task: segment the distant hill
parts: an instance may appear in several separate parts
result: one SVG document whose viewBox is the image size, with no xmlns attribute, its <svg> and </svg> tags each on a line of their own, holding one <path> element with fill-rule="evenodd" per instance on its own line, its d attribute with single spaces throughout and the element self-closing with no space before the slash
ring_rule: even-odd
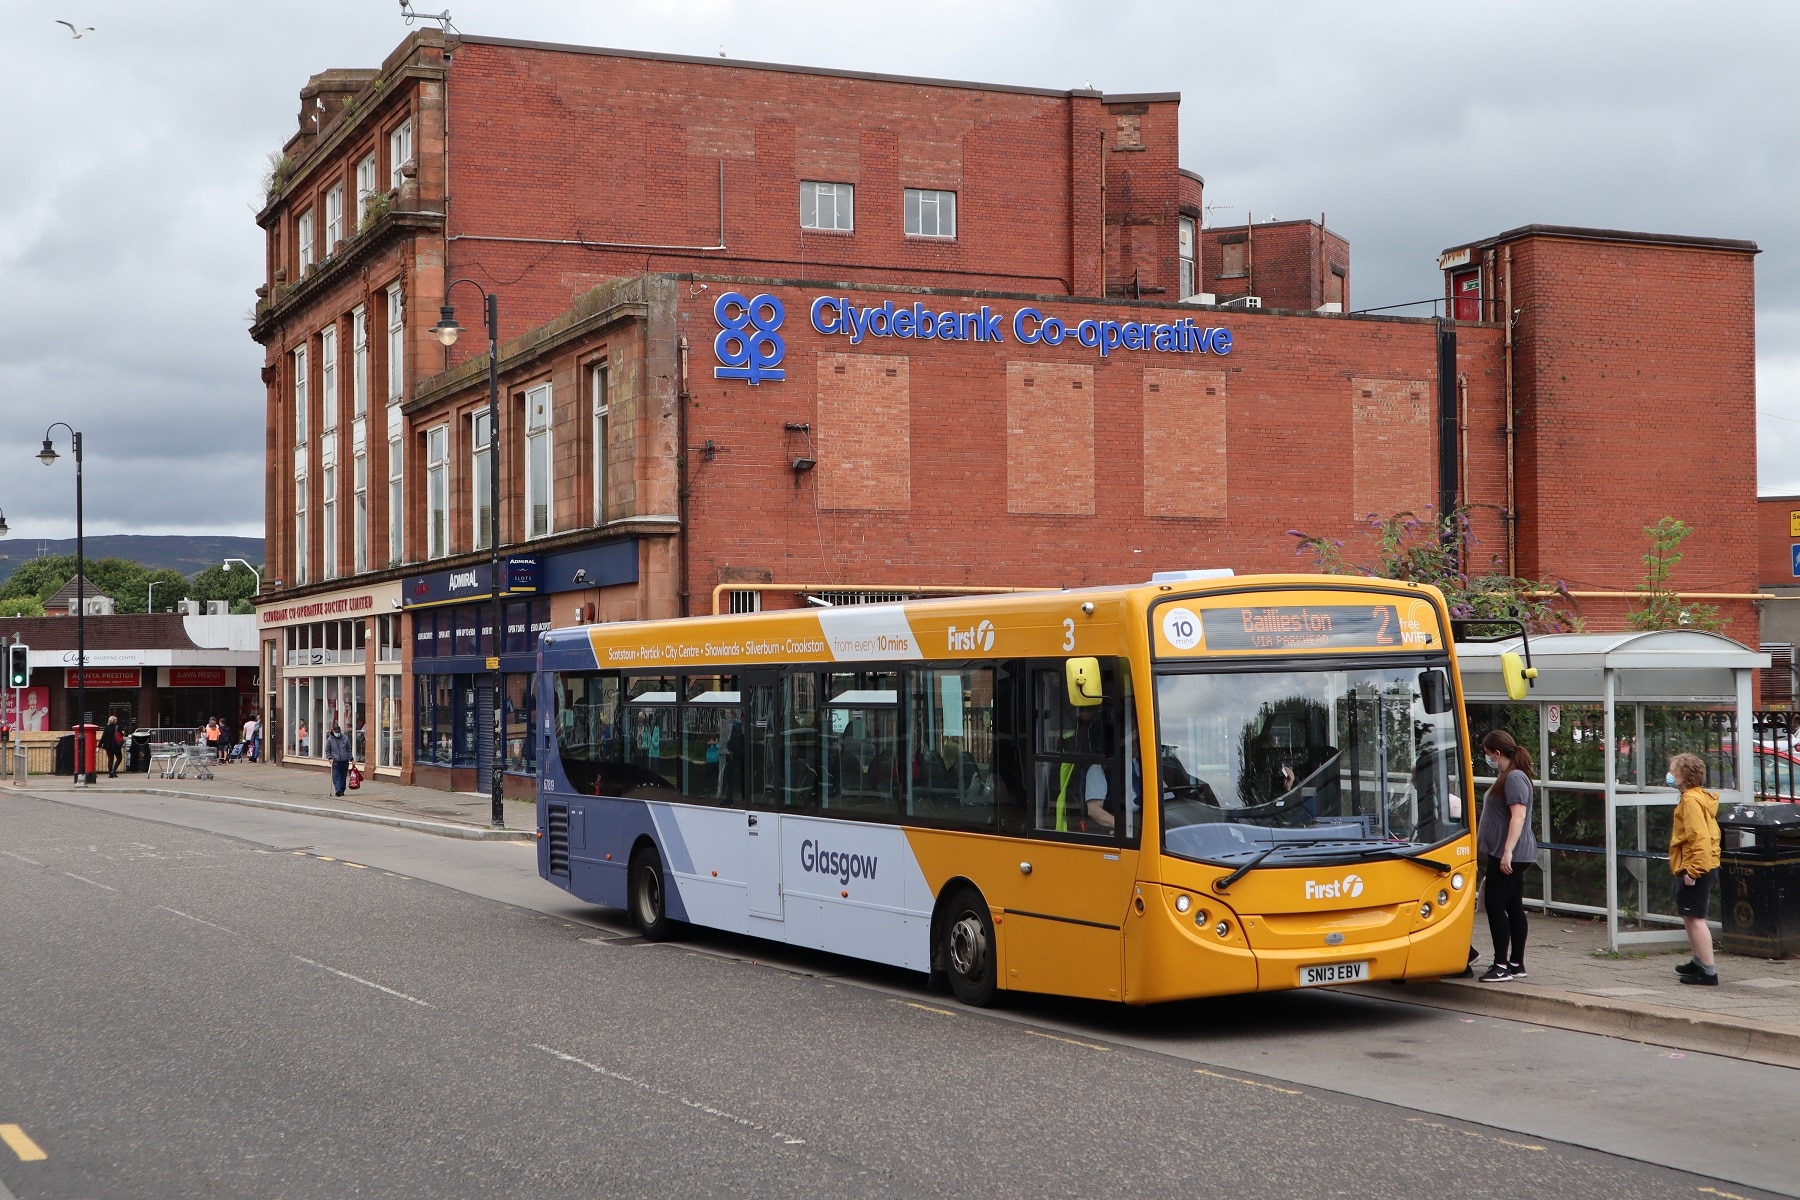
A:
<svg viewBox="0 0 1800 1200">
<path fill-rule="evenodd" d="M 85 555 L 91 559 L 117 557 L 134 561 L 147 568 L 168 568 L 187 576 L 222 563 L 227 558 L 242 558 L 261 568 L 264 557 L 263 538 L 202 535 L 180 536 L 137 535 L 96 535 L 85 538 Z M 0 540 L 0 584 L 22 563 L 40 555 L 75 554 L 75 539 L 23 539 L 15 536 Z"/>
</svg>

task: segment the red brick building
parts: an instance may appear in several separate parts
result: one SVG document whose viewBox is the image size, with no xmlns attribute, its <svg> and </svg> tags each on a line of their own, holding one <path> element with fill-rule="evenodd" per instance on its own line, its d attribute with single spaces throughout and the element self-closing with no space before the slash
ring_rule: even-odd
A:
<svg viewBox="0 0 1800 1200">
<path fill-rule="evenodd" d="M 849 593 L 918 584 L 1073 585 L 1135 579 L 1169 566 L 1292 569 L 1295 529 L 1350 537 L 1368 513 L 1474 504 L 1485 546 L 1524 574 L 1564 575 L 1600 590 L 1629 588 L 1640 572 L 1641 526 L 1670 511 L 1700 528 L 1684 570 L 1710 582 L 1754 578 L 1750 244 L 1528 227 L 1460 252 L 1482 273 L 1453 321 L 1348 315 L 1348 244 L 1318 223 L 1265 223 L 1242 231 L 1199 230 L 1203 182 L 1176 162 L 1178 97 L 1021 89 L 427 34 L 412 36 L 377 71 L 325 73 L 308 82 L 287 168 L 263 213 L 270 267 L 253 335 L 265 346 L 269 417 L 267 661 L 272 732 L 337 715 L 369 732 L 375 766 L 441 785 L 472 785 L 491 718 L 483 660 L 497 648 L 508 683 L 509 767 L 530 767 L 528 674 L 535 631 L 549 625 L 706 612 L 719 583 L 806 584 Z M 1679 429 L 1719 486 L 1681 490 L 1654 470 L 1620 469 L 1656 424 Z M 496 648 L 488 611 L 487 472 L 499 466 L 507 611 Z M 499 301 L 501 426 L 491 441 L 479 291 Z M 327 685 L 316 678 L 375 641 L 395 658 Z M 450 280 L 449 294 L 466 334 L 448 351 L 431 335 Z M 1616 295 L 1641 276 L 1656 294 Z M 1213 304 L 1257 294 L 1259 310 Z"/>
</svg>

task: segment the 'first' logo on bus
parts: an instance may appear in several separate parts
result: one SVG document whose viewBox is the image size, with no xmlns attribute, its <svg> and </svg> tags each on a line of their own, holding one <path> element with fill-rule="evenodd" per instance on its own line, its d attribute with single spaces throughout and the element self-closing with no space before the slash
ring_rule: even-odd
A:
<svg viewBox="0 0 1800 1200">
<path fill-rule="evenodd" d="M 785 356 L 785 342 L 778 331 L 785 319 L 785 308 L 779 299 L 765 292 L 747 300 L 742 293 L 732 291 L 721 295 L 715 303 L 715 318 L 721 329 L 714 342 L 715 355 L 721 365 L 714 368 L 714 377 L 724 379 L 743 379 L 753 386 L 766 379 L 785 380 L 785 370 L 779 367 Z"/>
</svg>

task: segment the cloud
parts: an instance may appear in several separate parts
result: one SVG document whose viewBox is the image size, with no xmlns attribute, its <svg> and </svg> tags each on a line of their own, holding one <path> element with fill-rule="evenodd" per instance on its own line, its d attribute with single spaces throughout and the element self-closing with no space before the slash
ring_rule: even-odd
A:
<svg viewBox="0 0 1800 1200">
<path fill-rule="evenodd" d="M 1759 244 L 1759 467 L 1766 492 L 1800 489 L 1800 234 L 1790 217 L 1800 166 L 1792 151 L 1789 49 L 1800 39 L 1800 7 L 1764 2 L 1708 10 L 1674 3 L 1332 4 L 992 2 L 921 0 L 879 7 L 735 0 L 458 0 L 454 20 L 465 32 L 680 53 L 770 61 L 1049 87 L 1183 92 L 1183 164 L 1205 176 L 1215 221 L 1325 214 L 1353 244 L 1353 304 L 1391 304 L 1439 295 L 1435 256 L 1443 248 L 1531 221 L 1756 239 Z M 43 424 L 65 419 L 87 434 L 87 523 L 94 531 L 261 533 L 264 437 L 261 349 L 248 339 L 246 317 L 263 274 L 263 236 L 251 218 L 266 157 L 288 138 L 306 77 L 327 67 L 376 66 L 408 32 L 392 3 L 321 0 L 298 9 L 200 0 L 88 0 L 81 23 L 97 30 L 76 42 L 42 5 L 11 7 L 0 104 L 12 114 L 0 196 L 0 505 L 18 536 L 67 536 L 73 529 L 70 468 L 31 466 Z"/>
</svg>

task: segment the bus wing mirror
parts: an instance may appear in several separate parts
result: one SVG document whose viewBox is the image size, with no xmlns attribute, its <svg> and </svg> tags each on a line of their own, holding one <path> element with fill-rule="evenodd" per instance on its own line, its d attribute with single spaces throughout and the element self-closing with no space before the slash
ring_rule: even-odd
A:
<svg viewBox="0 0 1800 1200">
<path fill-rule="evenodd" d="M 1421 672 L 1418 678 L 1418 682 L 1423 710 L 1426 714 L 1439 714 L 1449 711 L 1451 704 L 1447 677 L 1443 671 L 1435 668 L 1430 668 Z"/>
<path fill-rule="evenodd" d="M 1525 661 L 1517 652 L 1506 652 L 1501 655 L 1501 667 L 1507 693 L 1512 701 L 1523 701 L 1538 675 L 1538 669 L 1525 665 Z"/>
<path fill-rule="evenodd" d="M 1071 705 L 1077 708 L 1097 706 L 1104 700 L 1099 659 L 1091 657 L 1068 659 L 1066 665 L 1067 691 Z"/>
</svg>

